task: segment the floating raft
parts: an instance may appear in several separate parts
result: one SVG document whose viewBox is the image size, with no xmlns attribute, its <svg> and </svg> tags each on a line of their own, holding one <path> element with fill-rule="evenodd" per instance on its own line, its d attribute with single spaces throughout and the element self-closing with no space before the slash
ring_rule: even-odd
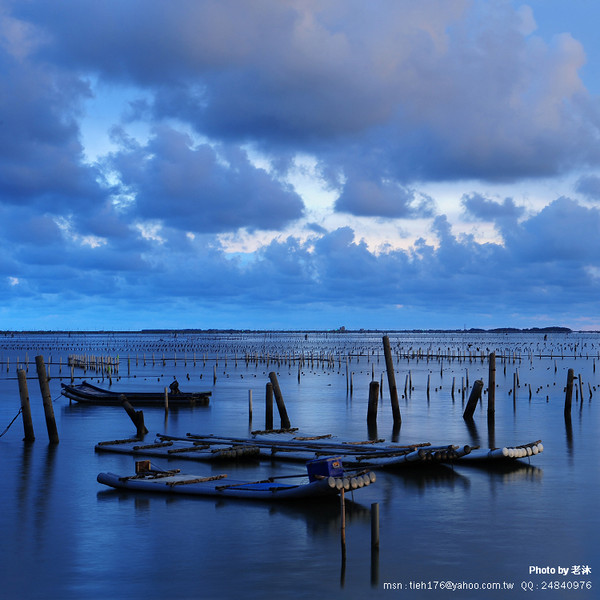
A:
<svg viewBox="0 0 600 600">
<path fill-rule="evenodd" d="M 470 452 L 470 446 L 461 447 L 454 445 L 433 447 L 430 443 L 413 444 L 404 446 L 384 444 L 384 440 L 357 442 L 339 442 L 331 441 L 332 436 L 304 436 L 296 435 L 293 430 L 259 432 L 251 438 L 239 438 L 223 436 L 188 434 L 185 438 L 158 434 L 154 443 L 146 444 L 137 439 L 129 439 L 100 442 L 95 447 L 97 452 L 111 452 L 165 458 L 177 458 L 201 461 L 214 461 L 226 459 L 263 459 L 267 460 L 305 462 L 326 457 L 339 456 L 343 458 L 344 464 L 356 467 L 391 468 L 416 464 L 434 464 L 458 458 Z"/>
<path fill-rule="evenodd" d="M 543 452 L 544 447 L 541 440 L 518 446 L 487 449 L 473 448 L 469 454 L 461 458 L 460 463 L 475 463 L 498 462 L 506 463 L 514 461 L 519 459 L 532 457 Z"/>
<path fill-rule="evenodd" d="M 80 384 L 74 385 L 61 384 L 64 396 L 79 403 L 99 405 L 121 405 L 123 397 L 135 406 L 165 406 L 165 391 L 159 392 L 130 392 L 124 391 L 120 392 L 102 389 L 85 381 Z M 182 406 L 208 406 L 211 392 L 181 392 L 168 394 L 169 407 Z"/>
<path fill-rule="evenodd" d="M 136 439 L 117 440 L 97 443 L 96 450 L 100 452 L 113 452 L 165 458 L 178 458 L 202 461 L 213 461 L 227 459 L 262 459 L 267 460 L 305 462 L 326 457 L 341 456 L 346 466 L 392 469 L 413 466 L 430 466 L 442 464 L 459 464 L 471 460 L 480 462 L 513 460 L 540 453 L 541 441 L 517 447 L 487 450 L 474 449 L 468 445 L 432 446 L 429 442 L 403 446 L 391 444 L 385 444 L 385 440 L 358 442 L 332 442 L 333 436 L 307 436 L 297 435 L 294 430 L 256 431 L 251 439 L 224 436 L 191 434 L 181 437 L 158 434 L 155 443 L 145 444 Z"/>
<path fill-rule="evenodd" d="M 128 438 L 117 440 L 99 442 L 95 447 L 96 452 L 108 452 L 151 457 L 184 459 L 205 462 L 214 462 L 226 460 L 255 459 L 259 458 L 260 451 L 257 446 L 241 444 L 222 443 L 210 444 L 199 442 L 179 442 L 175 440 L 164 440 L 159 438 L 155 443 L 145 443 L 136 438 Z"/>
<path fill-rule="evenodd" d="M 252 432 L 253 438 L 241 438 L 194 434 L 188 433 L 185 438 L 181 438 L 159 434 L 157 439 L 191 443 L 206 442 L 228 442 L 237 444 L 258 446 L 260 458 L 272 460 L 289 461 L 306 461 L 328 456 L 340 455 L 346 465 L 393 469 L 399 467 L 422 463 L 433 464 L 456 459 L 470 452 L 470 447 L 454 445 L 440 446 L 432 446 L 429 442 L 405 445 L 386 444 L 385 440 L 351 441 L 336 442 L 333 435 L 309 436 L 298 434 L 296 429 L 284 429 Z"/>
<path fill-rule="evenodd" d="M 306 474 L 270 478 L 258 481 L 250 481 L 230 480 L 226 474 L 205 477 L 197 475 L 181 474 L 178 469 L 167 471 L 152 470 L 148 463 L 147 468 L 139 468 L 140 463 L 136 463 L 136 474 L 131 476 L 121 476 L 111 473 L 101 473 L 96 477 L 99 483 L 115 488 L 143 492 L 152 492 L 204 496 L 216 496 L 274 501 L 307 499 L 337 496 L 343 490 L 354 491 L 375 482 L 376 478 L 375 473 L 365 472 L 350 474 L 345 472 L 339 459 L 332 458 L 325 460 L 313 461 L 308 464 L 308 479 Z M 277 480 L 295 478 L 302 480 L 297 483 L 285 483 Z"/>
</svg>

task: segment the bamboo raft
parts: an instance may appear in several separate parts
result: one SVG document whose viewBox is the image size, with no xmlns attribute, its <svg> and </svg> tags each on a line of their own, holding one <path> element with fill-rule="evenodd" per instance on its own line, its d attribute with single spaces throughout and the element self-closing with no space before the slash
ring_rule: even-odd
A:
<svg viewBox="0 0 600 600">
<path fill-rule="evenodd" d="M 477 447 L 454 445 L 432 446 L 429 442 L 405 445 L 386 444 L 384 440 L 336 442 L 331 435 L 319 436 L 300 436 L 295 429 L 254 431 L 251 438 L 242 438 L 209 434 L 188 434 L 184 437 L 157 434 L 155 443 L 145 444 L 136 438 L 99 442 L 96 446 L 97 452 L 112 452 L 153 457 L 206 461 L 261 459 L 265 460 L 305 462 L 321 458 L 335 456 L 341 457 L 346 465 L 390 469 L 412 466 L 423 466 L 441 464 L 459 464 L 471 462 L 508 462 L 537 455 L 544 450 L 540 440 L 520 446 L 484 450 Z"/>
<path fill-rule="evenodd" d="M 391 468 L 419 463 L 431 464 L 455 459 L 470 453 L 470 447 L 453 445 L 433 447 L 430 443 L 410 444 L 405 446 L 385 444 L 383 440 L 356 442 L 339 442 L 331 441 L 332 436 L 294 436 L 294 430 L 277 430 L 257 433 L 253 438 L 240 438 L 224 436 L 187 434 L 185 437 L 181 437 L 158 434 L 154 443 L 145 444 L 136 438 L 99 442 L 94 449 L 99 452 L 111 452 L 165 458 L 179 458 L 189 460 L 205 461 L 257 459 L 282 461 L 303 462 L 331 456 L 341 456 L 345 465 L 358 466 L 367 466 L 371 468 Z"/>
<path fill-rule="evenodd" d="M 271 501 L 321 499 L 339 495 L 343 491 L 353 491 L 369 485 L 377 481 L 374 473 L 367 471 L 352 473 L 345 471 L 339 457 L 308 462 L 307 473 L 295 475 L 276 476 L 258 481 L 230 480 L 227 475 L 205 476 L 181 474 L 179 469 L 163 471 L 151 467 L 149 461 L 136 462 L 136 475 L 120 476 L 113 473 L 101 473 L 96 477 L 99 483 L 115 488 L 141 492 L 151 492 L 205 496 L 220 496 Z M 282 479 L 299 479 L 297 483 L 281 482 Z"/>
</svg>

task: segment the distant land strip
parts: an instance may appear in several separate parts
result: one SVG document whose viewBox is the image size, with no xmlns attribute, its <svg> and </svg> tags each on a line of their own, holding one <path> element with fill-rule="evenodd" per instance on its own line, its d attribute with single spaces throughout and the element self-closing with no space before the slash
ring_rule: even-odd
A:
<svg viewBox="0 0 600 600">
<path fill-rule="evenodd" d="M 177 329 L 159 329 L 123 330 L 0 330 L 1 335 L 19 334 L 133 334 L 137 333 L 148 334 L 184 334 L 205 333 L 212 334 L 225 333 L 240 334 L 263 333 L 288 333 L 311 334 L 336 333 L 340 334 L 365 333 L 369 334 L 400 333 L 449 333 L 474 334 L 497 333 L 515 334 L 524 333 L 538 333 L 543 334 L 552 333 L 569 334 L 575 331 L 566 327 L 553 326 L 549 327 L 517 328 L 506 327 L 487 329 L 474 328 L 466 329 L 409 329 L 395 330 L 373 329 L 347 329 L 343 327 L 336 329 L 293 329 L 288 330 L 276 329 L 197 329 L 193 328 Z M 596 331 L 583 331 L 580 333 L 599 333 Z"/>
</svg>

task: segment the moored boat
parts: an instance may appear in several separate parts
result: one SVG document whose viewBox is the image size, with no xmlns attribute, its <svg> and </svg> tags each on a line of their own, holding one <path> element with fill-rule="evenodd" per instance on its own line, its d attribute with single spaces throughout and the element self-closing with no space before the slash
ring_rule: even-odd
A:
<svg viewBox="0 0 600 600">
<path fill-rule="evenodd" d="M 101 405 L 121 405 L 124 398 L 135 406 L 165 406 L 165 391 L 117 391 L 107 390 L 84 381 L 80 384 L 72 385 L 61 383 L 63 396 L 79 403 Z M 168 401 L 169 407 L 178 406 L 208 406 L 211 392 L 203 391 L 201 392 L 181 392 L 168 394 Z"/>
</svg>

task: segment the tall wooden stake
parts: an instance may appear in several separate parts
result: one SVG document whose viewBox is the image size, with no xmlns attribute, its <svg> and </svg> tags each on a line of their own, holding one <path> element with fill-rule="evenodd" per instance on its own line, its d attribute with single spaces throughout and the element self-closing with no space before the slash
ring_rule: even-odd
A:
<svg viewBox="0 0 600 600">
<path fill-rule="evenodd" d="M 394 423 L 398 424 L 401 423 L 401 416 L 398 402 L 398 398 L 395 378 L 393 360 L 389 338 L 388 336 L 384 336 L 383 339 L 384 352 L 386 365 L 386 369 L 388 380 L 388 384 L 390 391 L 390 396 Z"/>
<path fill-rule="evenodd" d="M 472 420 L 475 409 L 476 409 L 477 403 L 481 397 L 482 389 L 484 384 L 482 380 L 478 380 L 474 382 L 472 390 L 464 412 L 463 417 L 466 420 Z"/>
<path fill-rule="evenodd" d="M 265 420 L 265 429 L 269 430 L 273 429 L 273 386 L 271 382 L 266 383 L 266 393 Z"/>
<path fill-rule="evenodd" d="M 573 369 L 569 369 L 568 372 L 566 391 L 564 411 L 565 418 L 571 418 L 571 412 L 572 398 L 574 378 L 575 378 Z"/>
<path fill-rule="evenodd" d="M 59 443 L 59 438 L 54 413 L 51 396 L 49 388 L 46 369 L 43 356 L 40 355 L 35 357 L 36 365 L 40 388 L 42 396 L 45 416 L 49 439 L 49 443 Z"/>
<path fill-rule="evenodd" d="M 488 394 L 488 417 L 493 416 L 495 412 L 495 390 L 496 382 L 495 384 L 496 366 L 496 357 L 493 351 L 489 356 L 489 371 Z"/>
<path fill-rule="evenodd" d="M 281 428 L 285 429 L 289 429 L 291 425 L 287 413 L 285 405 L 277 377 L 275 372 L 270 372 L 269 377 L 272 384 L 276 402 L 278 410 L 280 415 L 281 423 Z"/>
<path fill-rule="evenodd" d="M 17 370 L 18 378 L 22 412 L 24 432 L 24 441 L 31 442 L 35 440 L 34 430 L 33 428 L 29 397 L 26 376 L 26 372 L 22 369 Z"/>
<path fill-rule="evenodd" d="M 370 381 L 369 392 L 368 407 L 367 420 L 368 424 L 373 425 L 377 422 L 377 407 L 379 392 L 379 382 L 375 381 Z"/>
</svg>

